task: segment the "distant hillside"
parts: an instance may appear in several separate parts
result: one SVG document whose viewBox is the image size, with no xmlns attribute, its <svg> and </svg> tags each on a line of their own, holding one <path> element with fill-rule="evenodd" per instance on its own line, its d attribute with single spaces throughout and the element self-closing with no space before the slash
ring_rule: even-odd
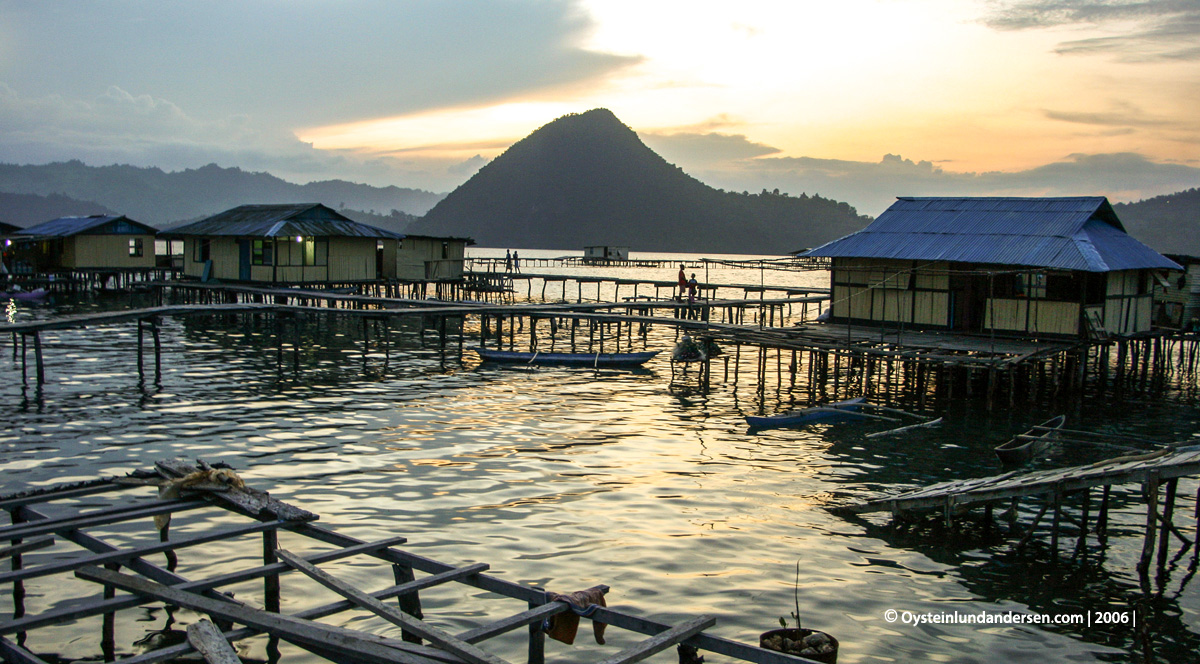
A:
<svg viewBox="0 0 1200 664">
<path fill-rule="evenodd" d="M 321 202 L 333 208 L 368 211 L 382 219 L 425 213 L 440 199 L 440 195 L 425 191 L 391 186 L 382 188 L 336 180 L 297 185 L 265 173 L 255 173 L 212 165 L 176 172 L 122 165 L 91 167 L 78 160 L 40 165 L 0 164 L 0 192 L 48 196 L 58 194 L 85 201 L 91 201 L 142 222 L 158 226 L 173 225 L 178 222 L 207 216 L 242 204 L 261 203 Z"/>
<path fill-rule="evenodd" d="M 1200 189 L 1193 189 L 1127 204 L 1123 203 L 1114 204 L 1114 209 L 1129 233 L 1139 240 L 1162 253 L 1182 254 L 1200 257 Z"/>
<path fill-rule="evenodd" d="M 409 229 L 414 233 L 473 237 L 481 246 L 556 249 L 577 249 L 589 245 L 626 245 L 637 251 L 664 251 L 778 254 L 818 245 L 864 227 L 868 221 L 847 204 L 814 196 L 793 197 L 776 193 L 741 194 L 716 190 L 691 177 L 646 147 L 635 134 L 608 110 L 598 109 L 557 119 L 518 142 L 451 193 Z"/>
<path fill-rule="evenodd" d="M 67 216 L 85 216 L 94 214 L 115 215 L 112 210 L 93 202 L 76 200 L 59 194 L 44 196 L 29 194 L 20 194 L 0 193 L 0 222 L 6 222 L 23 228 L 52 219 Z"/>
</svg>

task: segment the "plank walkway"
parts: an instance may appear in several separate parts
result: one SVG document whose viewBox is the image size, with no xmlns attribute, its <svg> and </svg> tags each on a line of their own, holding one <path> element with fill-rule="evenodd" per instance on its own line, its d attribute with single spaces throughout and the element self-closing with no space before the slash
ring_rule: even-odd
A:
<svg viewBox="0 0 1200 664">
<path fill-rule="evenodd" d="M 1084 466 L 1028 472 L 1014 471 L 996 476 L 944 482 L 838 509 L 851 513 L 865 513 L 885 511 L 895 513 L 924 508 L 961 507 L 1029 496 L 1059 494 L 1101 486 L 1151 481 L 1152 477 L 1160 481 L 1200 474 L 1200 446 L 1192 446 L 1146 458 L 1121 457 Z"/>
<path fill-rule="evenodd" d="M 363 541 L 315 524 L 319 516 L 247 486 L 229 469 L 175 460 L 157 462 L 155 469 L 125 476 L 40 488 L 0 497 L 0 507 L 11 515 L 11 525 L 0 526 L 0 539 L 15 542 L 3 554 L 11 560 L 11 571 L 0 576 L 0 582 L 12 584 L 13 613 L 0 617 L 0 659 L 13 664 L 45 664 L 56 657 L 53 643 L 42 630 L 98 628 L 101 634 L 94 658 L 133 664 L 169 662 L 197 651 L 210 664 L 232 664 L 238 660 L 230 644 L 265 632 L 273 642 L 285 641 L 329 661 L 422 664 L 505 664 L 506 660 L 486 648 L 491 638 L 521 629 L 528 631 L 527 662 L 542 664 L 549 649 L 542 621 L 573 609 L 564 601 L 549 600 L 547 591 L 485 574 L 487 563 L 459 566 L 402 550 L 403 536 Z M 616 608 L 591 605 L 585 617 L 647 638 L 619 640 L 627 647 L 579 644 L 569 653 L 573 661 L 630 664 L 677 645 L 682 659 L 699 648 L 739 661 L 774 664 L 809 661 L 705 633 L 717 622 L 713 616 L 695 616 L 674 625 L 644 618 Z M 126 609 L 164 604 L 185 607 L 209 616 L 187 627 L 187 640 L 140 651 L 133 644 L 115 641 L 151 628 L 115 627 L 118 619 L 143 621 L 146 613 Z M 471 604 L 459 610 L 481 622 L 478 626 L 454 634 L 432 625 L 424 616 L 419 591 L 448 583 L 462 583 L 486 592 L 470 592 Z M 319 568 L 322 564 L 370 556 L 381 569 L 369 578 L 389 579 L 373 591 L 360 590 Z M 371 611 L 400 627 L 399 638 L 324 623 L 319 619 L 359 608 Z M 319 583 L 343 598 L 321 605 L 290 598 L 288 604 L 304 607 L 294 613 L 283 613 L 281 575 L 291 574 L 285 588 L 298 594 Z M 262 564 L 244 558 L 245 547 L 226 547 L 220 551 L 190 549 L 215 542 L 243 542 L 247 536 L 261 537 Z M 157 518 L 188 510 L 188 536 L 171 539 L 170 526 Z M 51 587 L 58 593 L 69 586 L 77 591 L 72 601 L 56 608 L 41 601 Z M 120 548 L 93 534 L 119 525 L 126 541 Z M 155 499 L 163 485 L 178 487 L 180 498 Z M 180 557 L 186 555 L 191 579 L 176 573 Z M 159 529 L 127 527 L 154 516 Z M 56 537 L 26 541 L 37 545 L 20 548 L 20 540 L 49 532 Z M 231 525 L 229 513 L 247 518 L 249 524 Z M 220 590 L 229 585 L 238 587 L 237 599 Z M 165 568 L 150 559 L 165 553 Z M 608 593 L 606 585 L 588 591 Z M 262 584 L 256 593 L 251 580 Z"/>
</svg>

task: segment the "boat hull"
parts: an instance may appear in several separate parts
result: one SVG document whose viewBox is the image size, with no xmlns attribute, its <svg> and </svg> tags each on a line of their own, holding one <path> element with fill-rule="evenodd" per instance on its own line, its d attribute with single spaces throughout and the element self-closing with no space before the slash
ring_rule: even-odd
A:
<svg viewBox="0 0 1200 664">
<path fill-rule="evenodd" d="M 865 398 L 856 398 L 824 405 L 822 411 L 815 408 L 809 408 L 790 413 L 772 416 L 747 416 L 746 421 L 752 428 L 763 428 L 791 426 L 819 422 L 832 422 L 864 419 L 857 411 L 865 404 Z M 842 412 L 835 412 L 827 409 L 836 409 Z"/>
<path fill-rule="evenodd" d="M 1059 415 L 1028 431 L 1023 437 L 1016 437 L 993 449 L 1003 465 L 1007 467 L 1018 466 L 1027 462 L 1035 455 L 1043 451 L 1052 445 L 1056 436 L 1056 430 L 1062 427 L 1065 422 L 1065 416 Z"/>
<path fill-rule="evenodd" d="M 645 363 L 657 355 L 659 351 L 653 351 L 637 353 L 551 353 L 504 351 L 481 349 L 475 349 L 481 358 L 486 361 L 507 363 L 546 364 L 595 367 L 596 366 L 637 366 Z"/>
</svg>

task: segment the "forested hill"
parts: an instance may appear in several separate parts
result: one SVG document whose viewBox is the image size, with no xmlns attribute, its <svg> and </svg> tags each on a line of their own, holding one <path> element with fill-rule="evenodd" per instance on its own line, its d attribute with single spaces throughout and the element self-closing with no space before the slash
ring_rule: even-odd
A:
<svg viewBox="0 0 1200 664">
<path fill-rule="evenodd" d="M 591 245 L 622 245 L 640 251 L 780 254 L 817 245 L 862 228 L 869 220 L 849 205 L 817 196 L 733 193 L 715 189 L 691 177 L 645 146 L 633 131 L 604 108 L 558 118 L 517 143 L 450 194 L 409 229 L 414 233 L 473 237 L 481 246 L 556 249 L 577 249 Z"/>
<path fill-rule="evenodd" d="M 1180 254 L 1200 256 L 1200 189 L 1193 188 L 1180 192 L 1151 198 L 1133 203 L 1118 203 L 1113 205 L 1115 211 L 1130 234 L 1161 253 Z"/>
<path fill-rule="evenodd" d="M 49 220 L 66 216 L 109 215 L 115 214 L 112 210 L 93 202 L 76 200 L 60 194 L 53 194 L 49 196 L 41 196 L 29 194 L 13 194 L 0 192 L 0 221 L 24 228 Z"/>
<path fill-rule="evenodd" d="M 176 172 L 122 165 L 92 167 L 75 160 L 41 165 L 0 164 L 0 192 L 43 196 L 62 195 L 80 201 L 91 202 L 139 221 L 160 227 L 213 214 L 244 204 L 319 202 L 336 209 L 369 211 L 368 217 L 377 222 L 393 220 L 398 224 L 407 224 L 413 215 L 424 214 L 441 196 L 427 191 L 394 187 L 377 187 L 338 180 L 314 182 L 303 185 L 287 182 L 271 174 L 210 165 Z"/>
</svg>

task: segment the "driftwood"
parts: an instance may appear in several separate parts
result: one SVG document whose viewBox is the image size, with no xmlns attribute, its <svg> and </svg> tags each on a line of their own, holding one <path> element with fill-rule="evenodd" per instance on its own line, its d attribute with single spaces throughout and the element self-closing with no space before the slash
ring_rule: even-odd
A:
<svg viewBox="0 0 1200 664">
<path fill-rule="evenodd" d="M 204 658 L 210 664 L 242 664 L 240 659 L 231 645 L 224 637 L 219 629 L 210 621 L 203 619 L 188 626 L 186 631 L 188 641 Z"/>
<path fill-rule="evenodd" d="M 865 438 L 874 438 L 904 432 L 918 428 L 937 426 L 944 420 L 940 417 L 935 419 L 915 424 L 904 426 L 897 428 L 868 434 Z"/>
</svg>

